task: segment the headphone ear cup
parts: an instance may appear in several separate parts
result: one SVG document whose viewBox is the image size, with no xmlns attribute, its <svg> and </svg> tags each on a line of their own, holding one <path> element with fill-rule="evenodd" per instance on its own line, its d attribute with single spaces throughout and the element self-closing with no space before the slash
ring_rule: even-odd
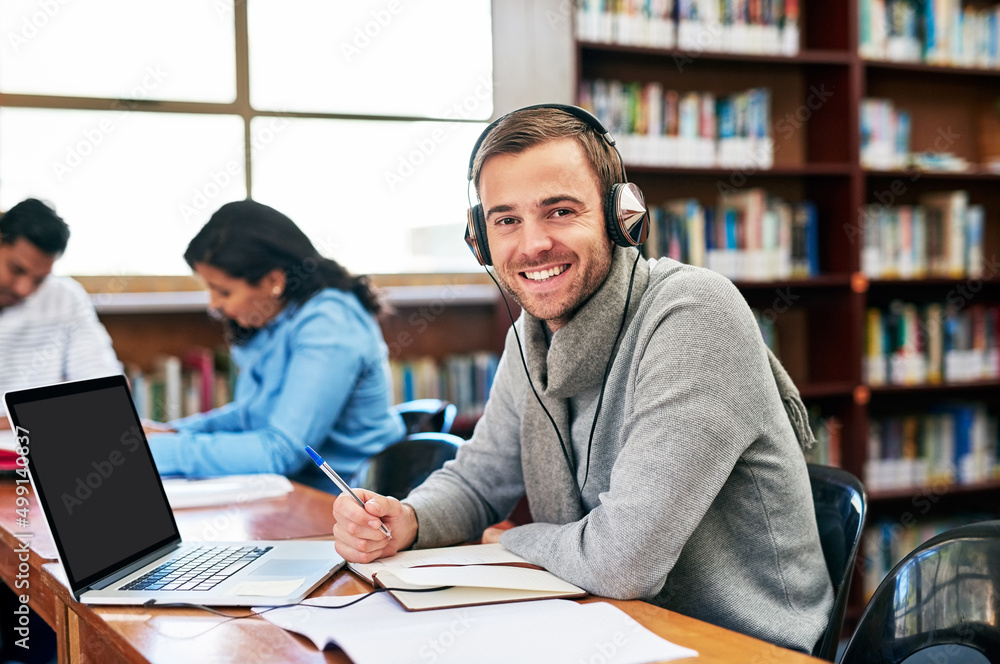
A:
<svg viewBox="0 0 1000 664">
<path fill-rule="evenodd" d="M 648 214 L 645 206 L 643 194 L 636 184 L 626 182 L 613 184 L 605 200 L 604 211 L 606 228 L 609 236 L 616 245 L 627 247 L 639 246 L 646 240 L 649 230 Z"/>
<path fill-rule="evenodd" d="M 486 226 L 484 217 L 481 205 L 476 205 L 468 209 L 468 217 L 467 226 L 465 234 L 465 241 L 481 266 L 492 266 L 492 261 L 487 241 Z"/>
</svg>

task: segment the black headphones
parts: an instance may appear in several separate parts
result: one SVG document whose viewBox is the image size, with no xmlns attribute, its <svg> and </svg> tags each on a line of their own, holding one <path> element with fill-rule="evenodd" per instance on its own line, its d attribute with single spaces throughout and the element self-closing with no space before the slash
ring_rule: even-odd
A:
<svg viewBox="0 0 1000 664">
<path fill-rule="evenodd" d="M 616 153 L 621 170 L 621 182 L 613 184 L 604 201 L 604 216 L 606 231 L 615 244 L 625 247 L 639 246 L 646 240 L 649 229 L 648 218 L 643 195 L 637 185 L 627 182 L 624 164 L 611 134 L 595 116 L 580 107 L 558 104 L 539 104 L 518 109 L 499 118 L 486 127 L 475 143 L 469 160 L 468 179 L 471 188 L 475 158 L 483 141 L 499 123 L 514 113 L 537 109 L 555 109 L 569 114 L 584 122 L 603 138 Z M 487 240 L 486 221 L 481 204 L 471 205 L 471 193 L 465 240 L 480 265 L 491 266 L 492 260 Z"/>
</svg>

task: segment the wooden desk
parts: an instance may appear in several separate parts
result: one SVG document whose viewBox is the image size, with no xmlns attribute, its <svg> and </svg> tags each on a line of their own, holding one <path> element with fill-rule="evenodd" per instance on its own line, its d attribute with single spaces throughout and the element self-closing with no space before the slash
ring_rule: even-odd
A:
<svg viewBox="0 0 1000 664">
<path fill-rule="evenodd" d="M 305 639 L 257 618 L 227 622 L 224 618 L 195 609 L 158 609 L 84 606 L 72 600 L 60 566 L 52 561 L 56 553 L 37 505 L 31 503 L 29 531 L 34 533 L 29 560 L 30 604 L 58 634 L 60 664 L 125 662 L 132 663 L 194 664 L 201 662 L 240 664 L 350 662 L 341 651 L 319 651 Z M 251 539 L 274 539 L 324 536 L 329 533 L 333 496 L 302 486 L 284 498 L 213 508 L 177 510 L 178 525 L 185 540 L 217 541 Z M 745 662 L 756 664 L 821 661 L 639 601 L 620 601 L 591 598 L 583 601 L 608 601 L 648 628 L 668 640 L 699 651 L 698 664 Z M 0 480 L 0 578 L 12 588 L 19 565 L 16 533 L 27 532 L 16 525 L 13 482 Z M 355 594 L 368 591 L 371 587 L 347 571 L 340 571 L 320 587 L 313 596 Z M 249 615 L 248 610 L 224 608 L 231 615 Z"/>
</svg>

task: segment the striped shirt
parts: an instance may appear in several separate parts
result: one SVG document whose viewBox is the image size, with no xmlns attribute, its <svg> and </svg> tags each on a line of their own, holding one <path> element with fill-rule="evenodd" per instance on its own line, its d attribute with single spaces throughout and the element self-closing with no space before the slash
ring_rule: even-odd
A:
<svg viewBox="0 0 1000 664">
<path fill-rule="evenodd" d="M 0 392 L 59 382 L 121 373 L 122 368 L 115 355 L 110 337 L 98 319 L 94 307 L 82 286 L 72 278 L 50 275 L 37 291 L 20 304 L 0 309 Z"/>
</svg>

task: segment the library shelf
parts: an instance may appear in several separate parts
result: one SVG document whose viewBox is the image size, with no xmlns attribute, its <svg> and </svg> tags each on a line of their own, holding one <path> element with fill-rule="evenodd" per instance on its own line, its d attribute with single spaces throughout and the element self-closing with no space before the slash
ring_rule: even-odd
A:
<svg viewBox="0 0 1000 664">
<path fill-rule="evenodd" d="M 803 278 L 774 280 L 733 280 L 734 285 L 743 292 L 750 291 L 763 291 L 775 289 L 794 288 L 805 288 L 812 289 L 835 288 L 833 289 L 848 287 L 851 282 L 851 275 L 845 274 L 822 274 Z"/>
<path fill-rule="evenodd" d="M 958 483 L 934 483 L 926 485 L 877 490 L 868 492 L 869 501 L 879 503 L 911 502 L 922 497 L 933 496 L 939 499 L 947 495 L 968 497 L 972 498 L 981 493 L 994 493 L 1000 490 L 1000 478 L 985 481 L 966 484 Z"/>
<path fill-rule="evenodd" d="M 963 171 L 926 170 L 883 170 L 865 169 L 864 174 L 869 178 L 875 178 L 902 179 L 915 182 L 919 180 L 928 181 L 942 180 L 991 181 L 1000 183 L 1000 172 L 976 169 Z"/>
<path fill-rule="evenodd" d="M 735 173 L 740 173 L 748 177 L 787 177 L 791 178 L 806 177 L 851 176 L 853 168 L 849 164 L 839 163 L 806 163 L 798 165 L 785 165 L 765 168 L 750 164 L 744 166 L 724 167 L 707 167 L 655 166 L 635 164 L 625 163 L 629 174 L 637 174 L 671 176 L 729 176 Z"/>
<path fill-rule="evenodd" d="M 907 385 L 886 385 L 868 386 L 872 397 L 898 395 L 924 395 L 947 394 L 951 395 L 966 392 L 982 392 L 995 393 L 1000 392 L 1000 380 L 976 380 L 974 381 L 962 381 L 935 383 L 927 383 Z"/>
<path fill-rule="evenodd" d="M 855 384 L 848 381 L 831 381 L 829 382 L 805 383 L 798 385 L 800 396 L 804 399 L 839 398 L 851 398 L 855 389 Z"/>
<path fill-rule="evenodd" d="M 865 68 L 870 71 L 903 72 L 911 72 L 924 75 L 941 76 L 953 76 L 978 77 L 992 79 L 1000 78 L 1000 69 L 938 65 L 913 62 L 905 62 L 863 59 L 862 63 Z"/>
<path fill-rule="evenodd" d="M 794 55 L 763 54 L 697 49 L 647 47 L 588 41 L 577 41 L 580 49 L 596 53 L 605 52 L 617 55 L 637 56 L 670 59 L 680 59 L 684 61 L 697 60 L 774 65 L 834 64 L 848 65 L 851 60 L 850 55 L 842 51 L 819 49 L 804 50 Z"/>
</svg>

